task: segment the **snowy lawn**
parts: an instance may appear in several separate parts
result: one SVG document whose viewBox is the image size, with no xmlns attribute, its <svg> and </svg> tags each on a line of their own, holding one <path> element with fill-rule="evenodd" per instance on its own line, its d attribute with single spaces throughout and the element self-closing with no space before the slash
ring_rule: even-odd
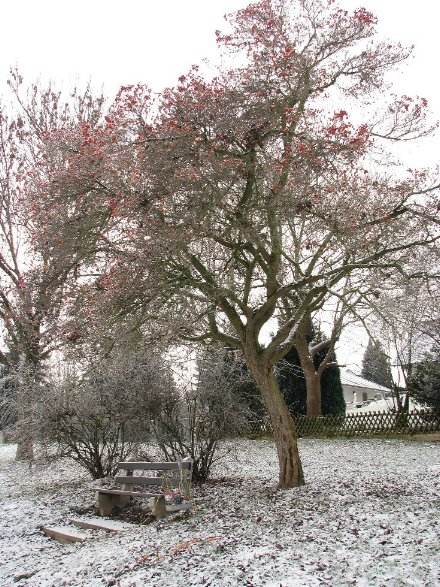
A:
<svg viewBox="0 0 440 587">
<path fill-rule="evenodd" d="M 299 443 L 308 485 L 299 489 L 284 491 L 276 489 L 277 465 L 274 444 L 268 440 L 241 440 L 234 443 L 235 451 L 215 469 L 213 482 L 194 490 L 196 508 L 190 516 L 170 516 L 164 521 L 133 527 L 123 534 L 111 535 L 88 530 L 92 539 L 80 544 L 62 545 L 43 535 L 39 528 L 43 525 L 59 525 L 82 509 L 91 509 L 94 499 L 87 474 L 70 462 L 62 461 L 51 467 L 41 463 L 30 467 L 13 461 L 14 446 L 0 446 L 0 586 L 98 586 L 113 585 L 122 587 L 155 586 L 159 587 L 204 585 L 219 586 L 311 587 L 328 585 L 333 587 L 440 586 L 440 449 L 440 443 L 391 440 L 303 440 Z"/>
</svg>

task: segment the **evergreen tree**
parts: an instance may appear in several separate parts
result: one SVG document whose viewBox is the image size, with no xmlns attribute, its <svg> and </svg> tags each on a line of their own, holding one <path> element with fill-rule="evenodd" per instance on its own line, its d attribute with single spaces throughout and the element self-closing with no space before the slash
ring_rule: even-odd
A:
<svg viewBox="0 0 440 587">
<path fill-rule="evenodd" d="M 322 392 L 321 405 L 322 403 L 322 414 L 325 415 L 345 414 L 346 407 L 341 380 L 340 368 L 336 365 L 331 365 L 324 370 L 321 380 Z M 318 353 L 315 359 L 315 364 L 317 367 L 321 363 L 325 356 L 325 351 L 321 351 L 321 353 Z M 331 361 L 337 363 L 336 354 L 333 354 Z"/>
<path fill-rule="evenodd" d="M 307 394 L 306 383 L 297 350 L 293 347 L 288 353 L 278 366 L 277 377 L 279 386 L 289 410 L 291 414 L 306 414 L 307 409 L 306 404 L 306 398 Z"/>
<path fill-rule="evenodd" d="M 371 381 L 388 388 L 392 388 L 393 383 L 390 365 L 388 358 L 379 343 L 374 343 L 370 338 L 363 359 L 362 376 Z"/>
<path fill-rule="evenodd" d="M 440 411 L 440 347 L 433 350 L 432 354 L 428 354 L 416 367 L 414 372 L 409 380 L 408 385 L 411 396 L 421 403 Z"/>
</svg>

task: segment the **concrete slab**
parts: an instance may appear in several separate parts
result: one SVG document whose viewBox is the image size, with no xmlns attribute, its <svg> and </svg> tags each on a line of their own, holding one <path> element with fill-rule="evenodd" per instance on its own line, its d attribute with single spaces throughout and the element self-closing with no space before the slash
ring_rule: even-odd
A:
<svg viewBox="0 0 440 587">
<path fill-rule="evenodd" d="M 76 542 L 84 542 L 88 537 L 86 535 L 75 530 L 64 526 L 53 526 L 49 527 L 43 527 L 42 530 L 45 534 L 59 542 L 65 544 Z"/>
<path fill-rule="evenodd" d="M 108 520 L 101 518 L 89 518 L 85 519 L 71 518 L 70 517 L 69 522 L 78 527 L 86 529 L 93 529 L 104 530 L 108 532 L 121 532 L 127 529 L 131 528 L 135 528 L 135 525 L 115 520 Z"/>
<path fill-rule="evenodd" d="M 191 509 L 193 503 L 189 502 L 185 502 L 181 504 L 166 504 L 166 509 L 167 513 L 174 513 L 180 511 L 187 510 Z"/>
</svg>

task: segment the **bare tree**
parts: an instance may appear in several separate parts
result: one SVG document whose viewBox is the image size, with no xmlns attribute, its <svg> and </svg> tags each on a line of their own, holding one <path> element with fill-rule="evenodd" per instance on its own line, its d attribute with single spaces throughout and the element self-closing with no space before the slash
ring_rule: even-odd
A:
<svg viewBox="0 0 440 587">
<path fill-rule="evenodd" d="M 42 373 L 39 368 L 27 362 L 23 355 L 16 364 L 9 364 L 7 369 L 3 368 L 0 374 L 0 419 L 6 431 L 9 440 L 17 443 L 16 460 L 28 460 L 34 458 L 34 440 L 39 439 L 39 428 L 41 421 L 41 415 L 44 410 L 45 402 L 44 398 L 47 398 L 48 381 L 42 377 Z"/>
<path fill-rule="evenodd" d="M 121 315 L 132 313 L 140 320 L 161 316 L 178 320 L 180 334 L 194 340 L 216 340 L 240 350 L 260 390 L 274 430 L 280 469 L 279 482 L 284 488 L 300 485 L 304 480 L 297 446 L 295 426 L 277 386 L 273 368 L 295 344 L 300 345 L 305 323 L 326 304 L 341 301 L 351 307 L 354 287 L 359 288 L 372 271 L 405 271 L 409 251 L 418 247 L 434 247 L 439 235 L 436 221 L 438 182 L 426 171 L 406 172 L 387 153 L 385 144 L 427 135 L 426 100 L 388 95 L 383 76 L 411 53 L 398 45 L 374 42 L 375 18 L 363 8 L 350 13 L 322 0 L 262 0 L 229 17 L 230 31 L 216 36 L 221 47 L 240 56 L 208 81 L 194 68 L 173 88 L 165 90 L 156 101 L 147 87 L 123 88 L 99 126 L 77 125 L 62 133 L 51 133 L 47 145 L 64 153 L 65 166 L 47 180 L 44 202 L 37 191 L 34 202 L 44 219 L 45 234 L 63 240 L 70 226 L 61 212 L 82 206 L 93 211 L 95 222 L 77 219 L 84 234 L 93 234 L 97 245 L 100 275 L 86 293 L 99 304 L 114 306 Z M 278 326 L 272 336 L 266 335 L 276 321 Z M 352 282 L 347 291 L 343 288 L 348 277 Z M 44 170 L 44 148 L 40 162 Z"/>
<path fill-rule="evenodd" d="M 374 311 L 368 322 L 369 332 L 382 346 L 386 351 L 390 364 L 394 369 L 393 398 L 396 411 L 405 412 L 409 409 L 410 387 L 409 383 L 415 367 L 431 349 L 439 344 L 439 296 L 438 279 L 426 279 L 426 273 L 435 273 L 437 269 L 436 258 L 432 256 L 426 256 L 422 259 L 417 259 L 418 271 L 422 276 L 425 272 L 425 277 L 409 279 L 401 276 L 382 288 L 380 297 L 376 301 L 373 307 Z M 407 390 L 404 401 L 399 392 L 402 388 Z"/>
<path fill-rule="evenodd" d="M 32 86 L 27 94 L 21 95 L 21 76 L 16 71 L 11 73 L 10 85 L 15 95 L 17 109 L 0 105 L 0 319 L 5 347 L 0 352 L 0 362 L 13 374 L 24 361 L 31 372 L 44 371 L 46 361 L 54 351 L 59 348 L 74 335 L 65 324 L 65 307 L 69 299 L 74 298 L 79 265 L 86 257 L 83 245 L 80 256 L 75 248 L 64 249 L 45 242 L 44 227 L 39 220 L 37 206 L 31 194 L 38 193 L 43 200 L 46 195 L 45 179 L 65 164 L 59 151 L 50 150 L 46 139 L 49 131 L 56 134 L 59 129 L 86 121 L 93 122 L 93 115 L 98 116 L 103 99 L 93 97 L 89 89 L 82 94 L 74 91 L 68 104 L 63 102 L 60 94 L 50 86 L 43 88 Z M 19 442 L 17 457 L 31 456 L 32 441 L 28 441 L 25 451 Z M 38 158 L 44 143 L 45 167 L 38 165 Z M 70 215 L 75 215 L 75 209 L 70 208 Z"/>
</svg>

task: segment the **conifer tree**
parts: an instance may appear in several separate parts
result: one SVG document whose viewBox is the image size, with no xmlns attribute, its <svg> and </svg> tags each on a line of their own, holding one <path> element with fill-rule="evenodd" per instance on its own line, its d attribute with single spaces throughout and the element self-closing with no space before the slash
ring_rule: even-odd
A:
<svg viewBox="0 0 440 587">
<path fill-rule="evenodd" d="M 421 403 L 440 411 L 440 347 L 434 347 L 431 353 L 428 353 L 421 362 L 417 364 L 414 372 L 409 379 L 408 385 L 411 396 Z"/>
<path fill-rule="evenodd" d="M 324 371 L 321 379 L 322 393 L 321 402 L 323 415 L 344 414 L 346 409 L 346 405 L 343 393 L 340 370 L 339 366 L 335 365 L 329 365 Z M 325 350 L 318 354 L 316 362 L 318 366 L 325 355 Z M 333 363 L 337 363 L 336 355 L 334 353 L 332 360 Z"/>
<path fill-rule="evenodd" d="M 391 388 L 393 384 L 391 370 L 388 358 L 379 343 L 375 343 L 370 338 L 364 355 L 361 375 L 371 381 L 388 388 Z"/>
<path fill-rule="evenodd" d="M 296 348 L 293 347 L 278 366 L 277 378 L 279 386 L 287 406 L 291 414 L 306 414 L 306 398 L 307 394 L 305 377 L 300 364 L 300 360 Z"/>
</svg>

